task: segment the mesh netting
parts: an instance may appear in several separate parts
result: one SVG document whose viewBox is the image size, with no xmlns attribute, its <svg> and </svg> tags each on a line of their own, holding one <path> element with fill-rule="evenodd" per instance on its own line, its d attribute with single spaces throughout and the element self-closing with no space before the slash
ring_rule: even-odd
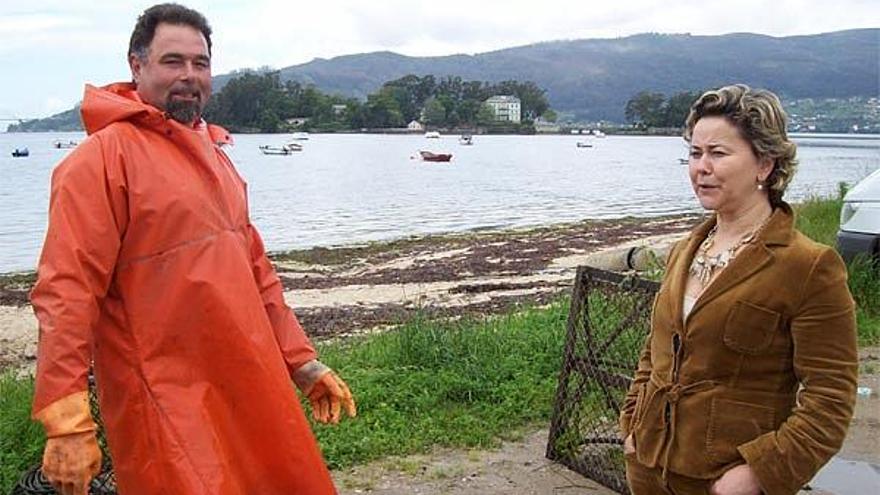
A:
<svg viewBox="0 0 880 495">
<path fill-rule="evenodd" d="M 556 396 L 546 456 L 593 480 L 622 494 L 629 493 L 626 483 L 622 444 L 618 434 L 618 415 L 637 363 L 639 353 L 649 332 L 653 298 L 659 288 L 659 283 L 587 267 L 579 267 L 577 274 L 571 302 L 563 360 Z"/>
</svg>

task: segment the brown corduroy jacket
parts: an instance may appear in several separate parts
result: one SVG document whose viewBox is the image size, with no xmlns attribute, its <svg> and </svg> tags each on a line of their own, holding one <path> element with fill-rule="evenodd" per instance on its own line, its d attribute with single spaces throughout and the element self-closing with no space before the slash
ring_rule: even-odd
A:
<svg viewBox="0 0 880 495">
<path fill-rule="evenodd" d="M 833 249 L 812 241 L 793 228 L 794 217 L 791 208 L 786 204 L 779 206 L 754 242 L 746 245 L 697 300 L 685 322 L 682 318 L 682 302 L 690 260 L 716 221 L 713 216 L 675 246 L 668 258 L 666 274 L 653 306 L 651 330 L 619 420 L 623 437 L 633 433 L 637 461 L 649 467 L 660 467 L 691 478 L 714 479 L 737 464 L 747 462 L 757 475 L 767 495 L 795 494 L 841 446 L 853 412 L 857 379 L 857 350 L 853 301 L 847 286 L 845 265 Z"/>
</svg>

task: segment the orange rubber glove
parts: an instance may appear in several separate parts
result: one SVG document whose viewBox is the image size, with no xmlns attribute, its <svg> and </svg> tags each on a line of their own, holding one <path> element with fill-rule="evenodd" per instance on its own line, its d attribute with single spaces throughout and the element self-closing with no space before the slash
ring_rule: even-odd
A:
<svg viewBox="0 0 880 495">
<path fill-rule="evenodd" d="M 341 418 L 343 409 L 349 417 L 356 417 L 356 406 L 352 395 L 346 383 L 334 372 L 320 361 L 314 360 L 307 363 L 294 372 L 294 381 L 309 401 L 312 407 L 312 416 L 317 422 L 337 424 Z"/>
<path fill-rule="evenodd" d="M 61 495 L 88 495 L 90 481 L 99 473 L 101 465 L 101 453 L 95 434 L 96 426 L 90 415 L 87 391 L 82 391 L 63 398 L 51 404 L 35 414 L 34 418 L 42 423 L 46 432 L 47 440 L 43 456 L 42 473 Z"/>
</svg>

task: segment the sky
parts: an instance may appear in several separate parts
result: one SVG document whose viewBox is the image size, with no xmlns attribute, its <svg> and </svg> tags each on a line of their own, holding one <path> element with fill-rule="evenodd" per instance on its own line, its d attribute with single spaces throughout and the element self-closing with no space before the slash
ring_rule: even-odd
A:
<svg viewBox="0 0 880 495">
<path fill-rule="evenodd" d="M 847 29 L 880 27 L 880 0 L 607 0 L 603 1 L 565 0 L 524 1 L 520 0 L 311 0 L 192 0 L 180 2 L 205 14 L 213 29 L 213 74 L 218 75 L 237 69 L 270 66 L 278 69 L 322 58 L 384 50 L 411 56 L 473 54 L 543 41 L 619 37 L 646 32 L 710 35 L 747 32 L 776 36 L 808 35 Z M 82 97 L 84 83 L 99 85 L 131 79 L 126 58 L 129 37 L 137 16 L 156 1 L 50 0 L 3 0 L 0 11 L 0 119 L 46 117 L 73 107 Z M 0 120 L 0 129 L 10 122 Z"/>
</svg>

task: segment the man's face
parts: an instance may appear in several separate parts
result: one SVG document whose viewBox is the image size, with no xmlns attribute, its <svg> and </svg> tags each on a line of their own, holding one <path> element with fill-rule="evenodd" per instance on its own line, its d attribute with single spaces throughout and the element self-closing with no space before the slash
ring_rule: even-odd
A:
<svg viewBox="0 0 880 495">
<path fill-rule="evenodd" d="M 200 120 L 202 112 L 211 94 L 211 78 L 210 57 L 206 40 L 200 31 L 190 26 L 159 23 L 145 58 L 141 58 L 134 54 L 129 56 L 129 63 L 138 93 L 142 100 L 168 113 L 173 119 L 185 124 L 192 124 Z"/>
</svg>

